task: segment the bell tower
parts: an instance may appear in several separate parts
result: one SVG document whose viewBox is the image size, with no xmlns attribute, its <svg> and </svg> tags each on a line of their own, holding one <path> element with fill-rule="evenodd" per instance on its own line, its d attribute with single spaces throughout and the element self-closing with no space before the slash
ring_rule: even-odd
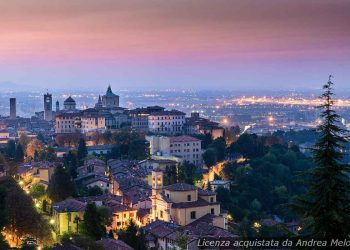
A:
<svg viewBox="0 0 350 250">
<path fill-rule="evenodd" d="M 161 193 L 163 189 L 163 171 L 159 169 L 153 169 L 152 172 L 152 195 L 155 195 Z"/>
</svg>

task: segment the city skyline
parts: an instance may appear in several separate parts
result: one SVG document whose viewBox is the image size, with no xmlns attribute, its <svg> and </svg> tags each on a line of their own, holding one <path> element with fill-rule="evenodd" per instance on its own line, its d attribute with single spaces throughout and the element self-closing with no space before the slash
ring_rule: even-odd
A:
<svg viewBox="0 0 350 250">
<path fill-rule="evenodd" d="M 266 1 L 263 6 L 260 1 L 218 1 L 183 1 L 165 2 L 156 0 L 152 1 L 50 1 L 8 1 L 0 3 L 0 86 L 13 86 L 14 91 L 34 88 L 41 89 L 97 89 L 109 83 L 116 89 L 144 90 L 155 89 L 233 89 L 260 90 L 273 89 L 288 90 L 319 89 L 320 84 L 326 81 L 328 74 L 334 74 L 338 89 L 348 89 L 349 74 L 350 37 L 348 28 L 350 3 L 342 0 L 332 1 Z"/>
</svg>

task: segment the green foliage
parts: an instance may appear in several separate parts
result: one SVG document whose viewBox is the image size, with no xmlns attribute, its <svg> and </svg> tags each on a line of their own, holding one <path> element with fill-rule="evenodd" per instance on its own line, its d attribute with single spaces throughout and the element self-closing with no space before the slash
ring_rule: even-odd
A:
<svg viewBox="0 0 350 250">
<path fill-rule="evenodd" d="M 33 158 L 37 158 L 41 161 L 49 161 L 51 162 L 56 160 L 56 155 L 55 150 L 51 147 L 49 146 L 44 148 L 38 152 L 36 152 L 37 156 Z"/>
<path fill-rule="evenodd" d="M 100 240 L 105 234 L 105 225 L 111 225 L 111 213 L 109 209 L 105 207 L 97 207 L 95 203 L 89 203 L 85 209 L 84 218 L 82 225 L 82 233 L 89 237 L 96 240 Z"/>
<path fill-rule="evenodd" d="M 242 134 L 236 142 L 230 145 L 229 149 L 229 153 L 238 153 L 243 155 L 244 157 L 249 158 L 254 158 L 261 157 L 266 153 L 267 149 L 263 143 L 263 141 L 257 135 L 253 134 Z"/>
<path fill-rule="evenodd" d="M 164 174 L 164 186 L 174 184 L 178 182 L 177 179 L 177 169 L 176 165 L 172 165 L 170 166 L 166 166 Z"/>
<path fill-rule="evenodd" d="M 6 149 L 6 155 L 10 158 L 15 158 L 16 148 L 16 144 L 14 140 L 10 140 L 7 142 Z"/>
<path fill-rule="evenodd" d="M 217 159 L 216 150 L 213 148 L 208 148 L 203 154 L 202 156 L 205 163 L 208 167 L 212 167 L 213 166 L 217 163 Z"/>
<path fill-rule="evenodd" d="M 180 166 L 178 170 L 178 182 L 190 184 L 194 185 L 194 180 L 196 173 L 197 168 L 194 164 L 187 162 L 189 161 L 184 161 Z"/>
<path fill-rule="evenodd" d="M 348 222 L 350 218 L 350 195 L 349 166 L 342 163 L 341 161 L 344 156 L 343 149 L 346 142 L 346 131 L 339 126 L 340 122 L 340 117 L 333 108 L 334 103 L 333 98 L 333 84 L 330 79 L 323 87 L 324 92 L 321 97 L 323 104 L 319 107 L 322 111 L 320 117 L 322 121 L 317 130 L 319 137 L 315 145 L 313 152 L 313 156 L 316 166 L 308 171 L 308 188 L 307 193 L 293 200 L 291 204 L 292 209 L 300 214 L 304 220 L 309 221 L 308 226 L 304 233 L 316 238 L 326 238 L 330 239 L 341 238 L 346 238 L 350 230 L 350 225 Z"/>
<path fill-rule="evenodd" d="M 65 154 L 63 160 L 64 167 L 69 170 L 68 171 L 69 173 L 72 178 L 76 178 L 77 177 L 77 173 L 78 161 L 77 155 L 75 152 L 71 151 L 69 151 L 68 154 Z"/>
<path fill-rule="evenodd" d="M 129 220 L 129 222 L 127 226 L 124 230 L 120 230 L 118 233 L 119 239 L 123 241 L 130 246 L 136 250 L 141 250 L 146 249 L 145 242 L 145 236 L 143 231 L 139 229 L 133 220 Z"/>
<path fill-rule="evenodd" d="M 77 158 L 79 163 L 82 164 L 84 159 L 87 155 L 88 153 L 85 141 L 82 137 L 79 141 L 78 147 L 77 150 Z"/>
<path fill-rule="evenodd" d="M 0 187 L 0 228 L 1 229 L 7 224 L 8 220 L 8 212 L 5 204 L 6 194 L 6 190 L 2 187 Z M 1 233 L 1 231 L 0 229 L 0 245 L 0 249 L 5 249 L 9 248 L 9 246 L 8 244 Z"/>
<path fill-rule="evenodd" d="M 43 241 L 47 241 L 51 238 L 50 227 L 46 222 L 36 210 L 34 207 L 33 201 L 30 196 L 26 195 L 23 191 L 12 178 L 2 178 L 0 181 L 0 189 L 5 190 L 5 210 L 7 215 L 6 226 L 7 229 L 14 234 L 19 237 L 26 235 L 30 235 L 39 239 Z"/>
<path fill-rule="evenodd" d="M 147 158 L 146 141 L 147 140 L 141 139 L 136 139 L 132 140 L 129 146 L 128 155 L 128 157 L 129 159 L 142 160 L 146 158 Z"/>
<path fill-rule="evenodd" d="M 39 183 L 35 183 L 31 188 L 30 191 L 30 195 L 34 198 L 39 199 L 43 197 L 46 193 L 46 189 L 45 186 Z"/>
<path fill-rule="evenodd" d="M 90 237 L 86 235 L 74 234 L 69 233 L 65 233 L 61 238 L 61 244 L 72 244 L 83 249 L 94 250 L 102 250 L 104 249 L 102 245 L 96 242 L 95 239 Z"/>
<path fill-rule="evenodd" d="M 75 191 L 75 187 L 70 175 L 69 174 L 60 164 L 59 166 L 57 166 L 51 178 L 48 188 L 48 195 L 53 202 L 58 202 L 63 200 L 74 195 Z"/>
<path fill-rule="evenodd" d="M 22 145 L 19 143 L 18 142 L 16 146 L 15 159 L 16 161 L 21 162 L 24 160 L 24 151 Z"/>
<path fill-rule="evenodd" d="M 199 134 L 191 135 L 194 137 L 201 140 L 201 145 L 202 149 L 207 149 L 208 146 L 213 142 L 212 135 L 209 133 L 205 134 Z"/>
</svg>

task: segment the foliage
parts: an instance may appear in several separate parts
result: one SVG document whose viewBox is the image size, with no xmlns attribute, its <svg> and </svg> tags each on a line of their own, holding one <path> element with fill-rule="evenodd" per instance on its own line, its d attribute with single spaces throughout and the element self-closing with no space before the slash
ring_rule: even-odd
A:
<svg viewBox="0 0 350 250">
<path fill-rule="evenodd" d="M 178 170 L 178 182 L 192 184 L 194 184 L 194 180 L 197 168 L 194 164 L 187 162 L 189 161 L 184 161 L 180 166 Z"/>
<path fill-rule="evenodd" d="M 50 239 L 51 235 L 49 226 L 46 222 L 36 210 L 34 206 L 33 202 L 30 196 L 26 195 L 23 191 L 12 178 L 3 178 L 0 182 L 0 187 L 6 190 L 5 204 L 6 208 L 8 221 L 6 225 L 6 229 L 13 234 L 19 237 L 26 235 L 30 235 L 39 239 L 47 241 Z"/>
<path fill-rule="evenodd" d="M 65 233 L 61 238 L 61 242 L 63 245 L 66 244 L 72 244 L 83 249 L 99 250 L 103 250 L 104 249 L 102 245 L 95 241 L 95 239 L 90 237 L 86 235 L 74 234 L 69 233 Z"/>
<path fill-rule="evenodd" d="M 39 199 L 46 195 L 46 190 L 45 186 L 39 183 L 35 183 L 31 188 L 30 191 L 30 195 L 34 198 Z"/>
<path fill-rule="evenodd" d="M 74 195 L 75 191 L 74 183 L 73 182 L 70 175 L 69 174 L 61 165 L 58 165 L 55 169 L 55 170 L 51 178 L 48 188 L 48 194 L 50 198 L 53 202 L 58 202 L 63 200 L 69 197 Z"/>
<path fill-rule="evenodd" d="M 202 156 L 205 163 L 208 167 L 210 167 L 214 166 L 217 162 L 216 150 L 213 148 L 208 148 L 203 154 Z"/>
<path fill-rule="evenodd" d="M 174 184 L 178 182 L 177 179 L 177 169 L 176 165 L 169 165 L 171 166 L 166 166 L 164 174 L 164 186 Z"/>
<path fill-rule="evenodd" d="M 85 209 L 84 218 L 82 225 L 82 230 L 83 234 L 84 234 L 92 238 L 92 239 L 99 240 L 106 234 L 105 229 L 105 225 L 110 225 L 111 223 L 111 213 L 109 209 L 105 207 L 97 207 L 95 203 L 89 203 Z"/>
<path fill-rule="evenodd" d="M 323 104 L 319 107 L 322 111 L 320 117 L 322 121 L 317 130 L 319 137 L 313 150 L 313 156 L 316 166 L 307 173 L 309 177 L 308 182 L 308 189 L 305 194 L 295 199 L 291 204 L 293 210 L 299 212 L 302 217 L 310 222 L 309 228 L 305 232 L 313 237 L 333 239 L 347 237 L 350 230 L 349 222 L 350 216 L 350 194 L 349 171 L 349 166 L 340 162 L 344 156 L 343 149 L 346 142 L 346 131 L 340 127 L 340 117 L 333 108 L 334 103 L 333 98 L 333 91 L 331 79 L 329 81 L 323 86 L 324 92 L 321 97 Z"/>
<path fill-rule="evenodd" d="M 83 163 L 83 161 L 85 157 L 86 157 L 88 153 L 85 141 L 82 137 L 79 141 L 79 144 L 77 150 L 77 159 L 81 166 Z"/>
<path fill-rule="evenodd" d="M 242 155 L 247 158 L 254 158 L 261 157 L 266 153 L 267 149 L 262 140 L 257 135 L 253 134 L 244 134 L 239 137 L 239 138 L 235 143 L 231 144 L 229 148 L 228 149 L 229 153 L 238 153 Z"/>
<path fill-rule="evenodd" d="M 30 140 L 26 147 L 25 153 L 27 157 L 31 158 L 29 159 L 34 159 L 35 152 L 37 152 L 41 151 L 43 147 L 42 143 L 38 140 L 37 139 L 33 139 L 31 140 Z"/>
<path fill-rule="evenodd" d="M 145 242 L 145 236 L 143 231 L 139 229 L 133 220 L 129 220 L 129 222 L 127 226 L 124 230 L 120 230 L 118 233 L 119 239 L 123 241 L 130 246 L 136 250 L 141 250 L 146 249 Z"/>
<path fill-rule="evenodd" d="M 146 158 L 147 156 L 146 144 L 146 140 L 142 139 L 134 139 L 136 140 L 132 140 L 129 146 L 129 150 L 128 155 L 129 159 L 142 160 Z"/>
<path fill-rule="evenodd" d="M 77 174 L 78 161 L 76 152 L 70 151 L 69 151 L 67 155 L 66 153 L 63 157 L 63 162 L 64 166 L 68 171 L 71 177 L 72 178 L 76 178 L 78 173 Z"/>
<path fill-rule="evenodd" d="M 22 145 L 23 144 L 17 143 L 16 147 L 15 156 L 15 160 L 19 162 L 22 162 L 24 158 L 24 151 Z"/>
</svg>

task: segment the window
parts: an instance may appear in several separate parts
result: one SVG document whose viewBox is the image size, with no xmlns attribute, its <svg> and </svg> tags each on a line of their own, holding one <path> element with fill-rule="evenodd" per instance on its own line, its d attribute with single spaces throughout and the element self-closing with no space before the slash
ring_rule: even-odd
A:
<svg viewBox="0 0 350 250">
<path fill-rule="evenodd" d="M 211 214 L 214 214 L 214 210 L 215 212 L 214 208 L 211 208 Z"/>
<path fill-rule="evenodd" d="M 190 218 L 192 219 L 196 219 L 196 213 L 197 212 L 193 211 L 190 213 Z"/>
<path fill-rule="evenodd" d="M 170 199 L 170 196 L 168 192 L 166 195 L 166 197 Z"/>
<path fill-rule="evenodd" d="M 212 196 L 210 199 L 211 204 L 212 203 L 214 202 L 214 198 Z"/>
<path fill-rule="evenodd" d="M 187 201 L 191 201 L 191 195 L 187 195 Z"/>
<path fill-rule="evenodd" d="M 163 211 L 161 209 L 160 214 L 160 218 L 163 218 Z"/>
</svg>

